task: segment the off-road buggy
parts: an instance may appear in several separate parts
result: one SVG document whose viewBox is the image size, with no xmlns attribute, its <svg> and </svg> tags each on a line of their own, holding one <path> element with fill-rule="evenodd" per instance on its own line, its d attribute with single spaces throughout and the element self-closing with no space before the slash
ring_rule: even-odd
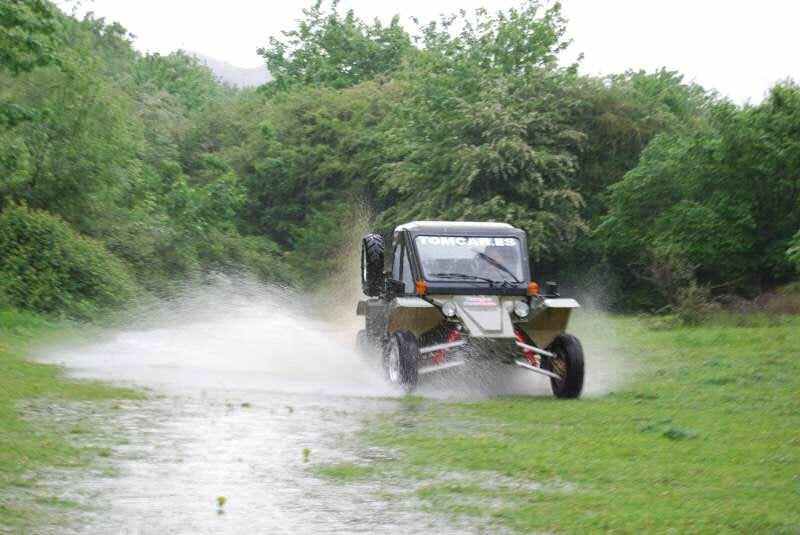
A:
<svg viewBox="0 0 800 535">
<path fill-rule="evenodd" d="M 362 352 L 379 356 L 389 381 L 410 391 L 416 386 L 421 376 L 487 359 L 502 362 L 549 377 L 556 398 L 577 398 L 581 393 L 584 375 L 584 360 L 582 346 L 577 338 L 564 332 L 572 309 L 580 305 L 573 299 L 559 297 L 556 283 L 548 283 L 543 293 L 531 279 L 525 231 L 501 223 L 441 222 L 419 221 L 398 226 L 393 233 L 391 271 L 384 272 L 385 241 L 379 233 L 363 237 L 361 260 L 362 289 L 367 298 L 358 303 L 357 314 L 365 317 L 365 329 L 358 333 L 357 344 Z"/>
</svg>

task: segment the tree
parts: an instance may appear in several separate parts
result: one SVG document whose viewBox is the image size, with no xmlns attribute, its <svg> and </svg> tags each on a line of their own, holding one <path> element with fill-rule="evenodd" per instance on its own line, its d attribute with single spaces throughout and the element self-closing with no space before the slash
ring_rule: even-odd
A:
<svg viewBox="0 0 800 535">
<path fill-rule="evenodd" d="M 58 19 L 56 10 L 51 3 L 45 0 L 5 0 L 0 5 L 0 70 L 6 70 L 15 75 L 33 70 L 35 68 L 56 62 L 58 45 Z"/>
<path fill-rule="evenodd" d="M 351 9 L 343 15 L 337 11 L 338 0 L 333 1 L 328 10 L 323 9 L 323 0 L 317 0 L 312 7 L 303 10 L 304 18 L 296 29 L 282 32 L 283 38 L 270 37 L 269 46 L 260 48 L 258 52 L 265 59 L 273 80 L 264 89 L 271 93 L 286 90 L 297 85 L 320 85 L 338 88 L 345 88 L 397 69 L 405 55 L 412 50 L 410 37 L 400 25 L 396 15 L 386 27 L 377 19 L 370 25 L 356 17 Z"/>
<path fill-rule="evenodd" d="M 56 11 L 50 3 L 45 0 L 11 0 L 0 3 L 0 83 L 6 75 L 15 76 L 58 61 L 58 37 L 59 26 Z M 33 111 L 3 98 L 0 102 L 0 140 L 6 144 L 19 147 L 19 141 L 3 137 L 3 131 L 31 118 Z M 20 157 L 24 158 L 24 151 Z"/>
<path fill-rule="evenodd" d="M 502 79 L 488 86 L 481 101 L 472 103 L 459 99 L 451 117 L 441 117 L 441 124 L 415 136 L 408 135 L 404 153 L 396 162 L 385 166 L 380 178 L 385 209 L 380 220 L 385 222 L 424 218 L 495 220 L 511 222 L 529 231 L 529 249 L 534 259 L 550 258 L 563 253 L 579 232 L 587 230 L 579 214 L 583 199 L 571 186 L 576 168 L 578 147 L 584 136 L 571 128 L 560 111 L 552 105 L 561 96 L 559 76 L 545 73 L 539 76 L 527 76 L 524 83 L 511 83 Z"/>
<path fill-rule="evenodd" d="M 579 214 L 583 201 L 572 185 L 583 134 L 572 127 L 567 120 L 570 96 L 565 90 L 575 76 L 572 68 L 559 69 L 555 59 L 568 43 L 563 38 L 565 26 L 558 3 L 545 11 L 538 2 L 529 2 L 520 10 L 513 9 L 492 17 L 484 11 L 447 18 L 421 27 L 423 47 L 396 76 L 402 81 L 403 99 L 387 120 L 384 146 L 388 160 L 377 178 L 381 224 L 387 227 L 400 221 L 417 218 L 484 219 L 514 222 L 529 231 L 532 258 L 551 258 L 563 252 L 585 227 Z"/>
<path fill-rule="evenodd" d="M 181 51 L 177 51 L 168 55 L 148 54 L 136 61 L 134 76 L 135 83 L 148 91 L 163 91 L 175 97 L 178 104 L 188 111 L 201 111 L 213 102 L 221 98 L 223 93 L 223 88 L 209 69 L 195 58 Z"/>
<path fill-rule="evenodd" d="M 712 105 L 705 121 L 695 128 L 671 135 L 657 136 L 643 152 L 639 164 L 619 182 L 610 187 L 609 210 L 596 232 L 610 260 L 619 267 L 641 264 L 650 250 L 673 251 L 695 266 L 699 282 L 747 291 L 763 289 L 788 278 L 793 271 L 785 253 L 800 222 L 800 176 L 796 171 L 800 163 L 800 89 L 791 83 L 776 86 L 763 104 L 740 109 L 725 101 Z"/>
<path fill-rule="evenodd" d="M 247 219 L 254 230 L 271 237 L 283 245 L 288 245 L 296 227 L 304 225 L 311 212 L 330 202 L 346 201 L 369 196 L 371 178 L 375 176 L 381 160 L 381 141 L 376 126 L 387 112 L 387 97 L 393 94 L 391 89 L 369 82 L 341 91 L 325 88 L 298 88 L 291 94 L 261 110 L 261 116 L 251 116 L 248 120 L 247 152 L 234 164 L 248 191 Z"/>
</svg>

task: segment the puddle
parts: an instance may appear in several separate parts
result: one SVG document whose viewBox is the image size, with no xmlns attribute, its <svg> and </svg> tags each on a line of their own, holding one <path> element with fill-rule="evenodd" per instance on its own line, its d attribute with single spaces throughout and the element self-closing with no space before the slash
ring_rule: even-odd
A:
<svg viewBox="0 0 800 535">
<path fill-rule="evenodd" d="M 170 396 L 117 410 L 115 426 L 127 442 L 111 448 L 111 457 L 100 462 L 114 466 L 112 474 L 102 466 L 87 473 L 66 472 L 49 486 L 59 497 L 85 506 L 70 525 L 42 529 L 42 533 L 396 533 L 408 530 L 442 533 L 469 533 L 465 526 L 453 526 L 444 519 L 415 510 L 412 503 L 379 499 L 387 481 L 349 482 L 343 485 L 315 475 L 311 467 L 317 463 L 349 462 L 364 459 L 364 452 L 344 449 L 349 435 L 360 428 L 364 415 L 394 410 L 395 401 L 333 396 L 322 398 L 305 394 L 247 393 L 247 398 L 236 398 L 227 390 L 192 395 Z M 225 505 L 218 508 L 218 497 L 225 497 Z M 309 450 L 308 462 L 304 461 L 303 449 Z"/>
<path fill-rule="evenodd" d="M 92 345 L 51 350 L 44 360 L 66 366 L 72 376 L 148 388 L 155 393 L 149 401 L 124 402 L 116 411 L 96 409 L 90 415 L 80 403 L 58 409 L 60 422 L 76 421 L 121 439 L 89 470 L 69 470 L 56 473 L 48 483 L 48 491 L 80 505 L 69 526 L 43 526 L 41 533 L 293 533 L 474 533 L 478 530 L 417 509 L 411 500 L 385 498 L 403 488 L 403 481 L 370 480 L 342 483 L 314 474 L 313 465 L 322 463 L 363 462 L 382 458 L 389 453 L 363 448 L 353 436 L 367 421 L 405 409 L 396 392 L 346 344 L 335 326 L 311 320 L 286 302 L 287 295 L 246 284 L 214 289 L 144 315 L 135 327 L 111 333 Z"/>
</svg>

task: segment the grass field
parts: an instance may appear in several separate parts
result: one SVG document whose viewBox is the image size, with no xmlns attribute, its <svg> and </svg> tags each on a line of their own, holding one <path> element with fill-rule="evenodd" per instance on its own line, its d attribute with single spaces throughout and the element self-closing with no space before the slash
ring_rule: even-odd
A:
<svg viewBox="0 0 800 535">
<path fill-rule="evenodd" d="M 571 401 L 542 398 L 501 398 L 477 402 L 445 403 L 409 398 L 407 412 L 388 421 L 372 422 L 362 438 L 368 443 L 396 450 L 399 460 L 374 464 L 367 469 L 347 465 L 326 467 L 322 472 L 343 482 L 360 478 L 399 476 L 417 481 L 410 486 L 422 507 L 521 532 L 718 533 L 800 533 L 800 318 L 750 319 L 751 326 L 734 326 L 730 318 L 720 324 L 697 327 L 653 328 L 651 320 L 620 318 L 609 320 L 626 350 L 625 358 L 635 371 L 626 383 L 604 396 Z M 588 367 L 604 365 L 592 357 L 592 347 L 586 347 Z M 592 316 L 579 317 L 583 330 L 592 328 Z"/>
<path fill-rule="evenodd" d="M 41 513 L 41 506 L 55 506 L 70 505 L 55 497 L 50 497 L 37 492 L 33 498 L 27 490 L 35 486 L 39 475 L 49 467 L 79 467 L 87 465 L 97 455 L 103 455 L 106 450 L 100 448 L 80 448 L 70 444 L 69 436 L 77 432 L 92 433 L 92 429 L 78 429 L 58 426 L 56 422 L 34 424 L 22 417 L 23 404 L 32 401 L 98 400 L 135 397 L 135 392 L 109 387 L 98 383 L 69 381 L 64 378 L 58 367 L 26 361 L 36 344 L 75 334 L 76 327 L 14 311 L 0 309 L 0 530 L 22 530 Z"/>
</svg>

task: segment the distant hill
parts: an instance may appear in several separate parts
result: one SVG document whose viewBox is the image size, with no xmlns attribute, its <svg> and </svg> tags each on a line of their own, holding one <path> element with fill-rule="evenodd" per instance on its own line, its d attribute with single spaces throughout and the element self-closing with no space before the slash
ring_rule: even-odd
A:
<svg viewBox="0 0 800 535">
<path fill-rule="evenodd" d="M 196 52 L 188 52 L 207 66 L 219 79 L 226 83 L 240 87 L 249 87 L 261 85 L 273 79 L 266 67 L 262 66 L 251 68 L 239 67 L 227 62 L 215 59 Z"/>
</svg>

